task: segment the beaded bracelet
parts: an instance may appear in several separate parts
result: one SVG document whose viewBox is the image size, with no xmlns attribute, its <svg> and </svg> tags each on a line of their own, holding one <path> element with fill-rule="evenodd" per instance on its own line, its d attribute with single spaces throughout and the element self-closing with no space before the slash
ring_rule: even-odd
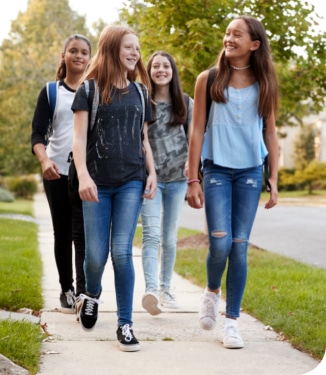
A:
<svg viewBox="0 0 326 375">
<path fill-rule="evenodd" d="M 192 183 L 196 182 L 200 183 L 200 180 L 198 179 L 191 179 L 193 180 L 188 180 L 187 183 L 188 185 Z"/>
</svg>

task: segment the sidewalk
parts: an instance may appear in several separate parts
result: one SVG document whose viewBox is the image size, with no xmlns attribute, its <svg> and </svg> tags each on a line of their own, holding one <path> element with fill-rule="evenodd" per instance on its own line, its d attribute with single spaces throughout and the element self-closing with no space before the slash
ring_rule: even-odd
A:
<svg viewBox="0 0 326 375">
<path fill-rule="evenodd" d="M 134 248 L 134 262 L 136 277 L 134 300 L 134 332 L 141 345 L 141 351 L 133 353 L 120 352 L 116 339 L 116 307 L 112 264 L 109 258 L 103 280 L 103 291 L 101 297 L 104 303 L 100 305 L 98 323 L 93 331 L 85 332 L 76 321 L 76 315 L 59 313 L 59 296 L 60 290 L 53 252 L 53 236 L 49 210 L 44 194 L 40 193 L 35 196 L 34 210 L 39 227 L 39 247 L 42 257 L 44 270 L 43 285 L 45 306 L 41 318 L 41 323 L 46 325 L 50 336 L 42 345 L 40 375 L 87 375 L 91 374 L 102 375 L 123 375 L 127 374 L 140 375 L 196 375 L 200 374 L 215 375 L 298 375 L 307 374 L 318 366 L 319 362 L 307 355 L 293 348 L 290 344 L 280 341 L 274 331 L 266 330 L 261 323 L 247 314 L 242 314 L 239 320 L 239 328 L 245 342 L 245 348 L 240 350 L 231 350 L 223 348 L 221 341 L 221 324 L 224 320 L 221 315 L 218 327 L 213 331 L 204 331 L 199 328 L 198 311 L 203 290 L 175 274 L 173 281 L 175 292 L 181 307 L 177 310 L 166 310 L 160 315 L 154 317 L 145 312 L 141 305 L 141 298 L 144 291 L 144 284 L 141 261 L 140 250 Z M 220 306 L 220 312 L 224 311 L 225 305 L 223 300 Z M 311 375 L 322 373 L 316 369 Z"/>
</svg>

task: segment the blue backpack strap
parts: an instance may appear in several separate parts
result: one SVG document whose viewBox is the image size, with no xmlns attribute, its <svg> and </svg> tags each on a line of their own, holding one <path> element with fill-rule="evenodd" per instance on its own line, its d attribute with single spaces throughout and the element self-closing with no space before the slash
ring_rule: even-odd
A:
<svg viewBox="0 0 326 375">
<path fill-rule="evenodd" d="M 51 123 L 53 120 L 53 118 L 55 110 L 56 105 L 57 89 L 57 85 L 58 81 L 50 81 L 52 82 L 47 82 L 46 87 L 49 105 L 50 105 L 51 115 Z"/>
</svg>

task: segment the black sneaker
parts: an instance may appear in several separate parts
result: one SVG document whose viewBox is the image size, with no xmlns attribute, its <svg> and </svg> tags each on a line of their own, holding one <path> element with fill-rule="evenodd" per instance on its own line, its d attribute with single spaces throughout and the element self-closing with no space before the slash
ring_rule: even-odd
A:
<svg viewBox="0 0 326 375">
<path fill-rule="evenodd" d="M 119 342 L 120 350 L 127 352 L 138 351 L 140 350 L 140 344 L 133 334 L 133 330 L 130 328 L 129 324 L 124 324 L 126 325 L 120 326 L 118 327 L 117 332 L 117 337 Z"/>
<path fill-rule="evenodd" d="M 85 330 L 89 331 L 93 329 L 97 321 L 98 315 L 98 303 L 102 303 L 99 299 L 95 298 L 82 294 L 78 297 L 80 297 L 77 307 L 76 308 L 78 314 L 79 312 L 79 320 L 81 325 Z"/>
<path fill-rule="evenodd" d="M 69 289 L 67 292 L 61 292 L 60 296 L 61 310 L 64 313 L 69 313 L 73 314 L 74 313 L 73 306 L 75 302 L 75 296 L 74 291 Z"/>
</svg>

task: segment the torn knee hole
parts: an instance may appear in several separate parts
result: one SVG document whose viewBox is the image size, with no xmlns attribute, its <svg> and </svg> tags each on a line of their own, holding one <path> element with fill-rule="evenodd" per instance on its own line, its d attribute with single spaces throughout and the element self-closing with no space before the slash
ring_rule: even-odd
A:
<svg viewBox="0 0 326 375">
<path fill-rule="evenodd" d="M 245 241 L 247 240 L 243 239 L 236 238 L 236 240 L 235 238 L 233 242 L 242 243 L 243 242 L 247 242 Z"/>
<path fill-rule="evenodd" d="M 214 237 L 225 237 L 227 233 L 224 231 L 214 231 L 210 234 Z"/>
</svg>

